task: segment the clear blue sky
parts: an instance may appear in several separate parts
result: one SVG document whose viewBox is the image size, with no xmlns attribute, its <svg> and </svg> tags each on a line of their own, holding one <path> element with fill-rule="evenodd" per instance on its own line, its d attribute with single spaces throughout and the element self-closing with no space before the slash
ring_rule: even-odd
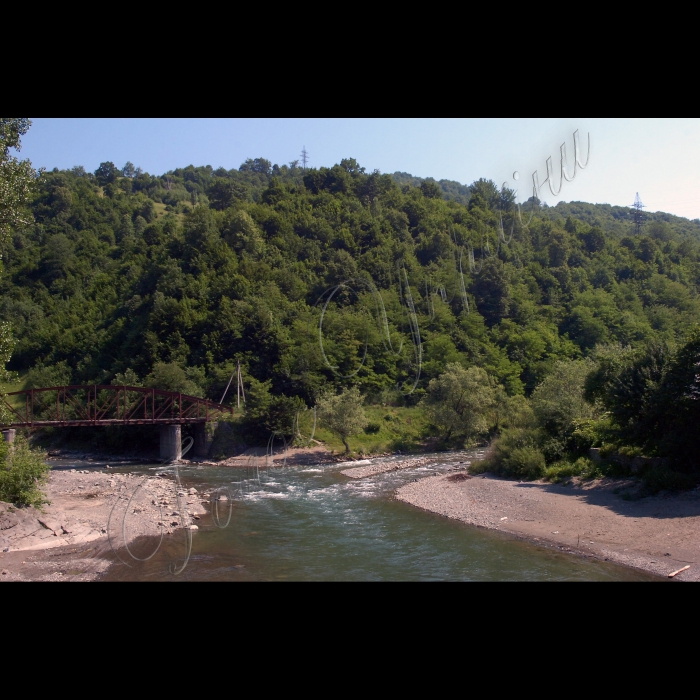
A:
<svg viewBox="0 0 700 700">
<path fill-rule="evenodd" d="M 299 158 L 303 145 L 308 149 L 311 167 L 329 166 L 351 156 L 369 171 L 377 169 L 383 172 L 405 171 L 417 176 L 452 179 L 467 184 L 483 176 L 518 189 L 519 200 L 531 195 L 532 173 L 537 170 L 542 181 L 546 176 L 546 158 L 551 156 L 558 181 L 560 144 L 566 141 L 570 164 L 573 160 L 573 132 L 578 128 L 584 148 L 588 132 L 591 139 L 591 163 L 570 182 L 565 182 L 558 197 L 553 197 L 545 185 L 543 199 L 551 205 L 560 200 L 632 205 L 637 191 L 649 211 L 664 211 L 692 218 L 700 218 L 700 119 L 606 119 L 602 118 L 490 119 L 71 119 L 36 118 L 24 139 L 21 157 L 29 158 L 36 167 L 67 169 L 78 164 L 93 172 L 102 161 L 111 161 L 120 167 L 128 161 L 155 175 L 188 164 L 237 167 L 248 157 L 263 157 L 280 165 Z M 518 182 L 513 181 L 513 171 L 520 173 Z"/>
</svg>

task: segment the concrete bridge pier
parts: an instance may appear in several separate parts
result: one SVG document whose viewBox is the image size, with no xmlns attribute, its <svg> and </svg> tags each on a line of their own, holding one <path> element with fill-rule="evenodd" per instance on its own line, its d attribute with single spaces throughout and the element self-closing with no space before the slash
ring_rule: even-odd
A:
<svg viewBox="0 0 700 700">
<path fill-rule="evenodd" d="M 160 455 L 161 459 L 172 461 L 179 461 L 182 457 L 182 450 L 181 427 L 179 424 L 174 425 L 160 425 Z"/>
<path fill-rule="evenodd" d="M 195 457 L 206 458 L 209 454 L 210 449 L 213 442 L 214 431 L 216 427 L 216 423 L 209 424 L 205 423 L 197 423 L 194 427 L 194 438 L 193 453 Z"/>
<path fill-rule="evenodd" d="M 16 433 L 16 429 L 7 429 L 1 431 L 5 442 L 9 444 L 13 443 L 15 439 Z"/>
</svg>

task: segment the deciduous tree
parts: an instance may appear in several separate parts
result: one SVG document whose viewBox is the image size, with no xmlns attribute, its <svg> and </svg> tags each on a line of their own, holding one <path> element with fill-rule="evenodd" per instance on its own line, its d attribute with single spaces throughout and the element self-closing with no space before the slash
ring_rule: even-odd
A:
<svg viewBox="0 0 700 700">
<path fill-rule="evenodd" d="M 353 387 L 338 394 L 326 393 L 317 400 L 318 414 L 321 421 L 327 428 L 339 436 L 344 443 L 346 454 L 351 450 L 347 441 L 349 437 L 362 431 L 368 422 L 363 408 L 363 399 L 357 387 Z"/>
</svg>

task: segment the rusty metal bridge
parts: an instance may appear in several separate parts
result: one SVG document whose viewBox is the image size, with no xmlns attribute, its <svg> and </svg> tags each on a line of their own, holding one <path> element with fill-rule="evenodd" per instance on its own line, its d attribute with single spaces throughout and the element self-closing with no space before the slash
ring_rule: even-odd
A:
<svg viewBox="0 0 700 700">
<path fill-rule="evenodd" d="M 3 429 L 61 426 L 136 425 L 178 425 L 203 423 L 219 420 L 222 414 L 233 414 L 233 407 L 180 393 L 141 387 L 102 385 L 72 385 L 22 390 L 9 393 L 0 398 L 14 420 L 2 426 Z"/>
</svg>

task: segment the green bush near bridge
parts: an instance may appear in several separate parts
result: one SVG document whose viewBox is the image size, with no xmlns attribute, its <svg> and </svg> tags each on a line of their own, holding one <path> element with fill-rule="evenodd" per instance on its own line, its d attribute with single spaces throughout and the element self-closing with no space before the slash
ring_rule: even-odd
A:
<svg viewBox="0 0 700 700">
<path fill-rule="evenodd" d="M 49 503 L 41 489 L 47 482 L 50 468 L 45 461 L 45 455 L 41 452 L 30 447 L 25 437 L 18 434 L 15 440 L 11 445 L 5 442 L 4 438 L 0 437 L 0 501 L 8 502 L 21 507 L 33 506 L 39 509 L 44 505 Z"/>
</svg>

